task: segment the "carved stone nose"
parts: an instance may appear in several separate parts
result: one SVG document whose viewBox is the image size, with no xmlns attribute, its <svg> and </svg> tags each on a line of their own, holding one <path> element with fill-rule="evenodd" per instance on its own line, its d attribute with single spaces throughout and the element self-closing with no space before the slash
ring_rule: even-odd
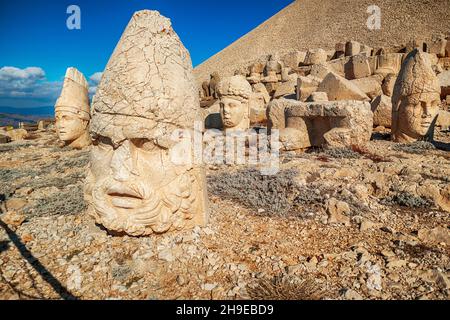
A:
<svg viewBox="0 0 450 320">
<path fill-rule="evenodd" d="M 127 181 L 130 177 L 131 173 L 133 170 L 133 164 L 131 151 L 129 142 L 125 141 L 124 143 L 115 150 L 111 162 L 111 168 L 113 172 L 114 179 L 121 182 Z"/>
</svg>

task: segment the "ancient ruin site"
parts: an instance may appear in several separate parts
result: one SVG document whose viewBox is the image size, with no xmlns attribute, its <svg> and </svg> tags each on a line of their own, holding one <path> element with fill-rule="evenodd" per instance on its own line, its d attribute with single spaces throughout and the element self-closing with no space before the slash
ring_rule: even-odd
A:
<svg viewBox="0 0 450 320">
<path fill-rule="evenodd" d="M 133 12 L 108 52 L 108 59 L 97 84 L 82 72 L 83 65 L 69 64 L 59 71 L 63 76 L 54 104 L 54 116 L 16 124 L 9 122 L 0 128 L 0 300 L 448 300 L 450 296 L 450 0 L 351 0 L 333 1 L 297 0 L 204 62 L 193 67 L 192 55 L 174 17 L 153 8 Z M 0 85 L 11 69 L 6 66 L 0 70 Z"/>
</svg>

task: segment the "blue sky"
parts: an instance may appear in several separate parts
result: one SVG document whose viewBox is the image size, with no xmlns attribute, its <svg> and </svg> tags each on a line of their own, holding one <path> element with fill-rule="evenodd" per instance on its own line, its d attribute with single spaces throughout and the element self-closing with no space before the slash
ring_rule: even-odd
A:
<svg viewBox="0 0 450 320">
<path fill-rule="evenodd" d="M 53 105 L 59 93 L 64 74 L 67 67 L 73 66 L 82 71 L 93 87 L 97 84 L 99 74 L 104 68 L 114 48 L 133 13 L 138 10 L 145 9 L 157 10 L 171 19 L 175 30 L 191 54 L 194 66 L 202 62 L 251 30 L 288 5 L 293 0 L 229 0 L 225 1 L 181 0 L 58 0 L 16 0 L 10 1 L 0 0 L 0 106 L 21 107 L 33 107 Z M 81 30 L 69 30 L 66 25 L 66 20 L 71 15 L 66 12 L 69 5 L 78 5 L 81 10 Z"/>
</svg>

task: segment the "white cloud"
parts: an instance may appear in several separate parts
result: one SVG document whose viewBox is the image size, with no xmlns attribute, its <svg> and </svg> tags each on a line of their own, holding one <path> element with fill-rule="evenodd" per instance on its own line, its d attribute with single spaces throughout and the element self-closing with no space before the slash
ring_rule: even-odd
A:
<svg viewBox="0 0 450 320">
<path fill-rule="evenodd" d="M 98 84 L 100 83 L 103 72 L 97 72 L 95 73 L 89 77 L 89 93 L 92 98 L 95 94 L 97 90 Z"/>
<path fill-rule="evenodd" d="M 90 76 L 90 79 L 93 83 L 98 84 L 100 81 L 103 74 L 103 72 L 98 72 L 94 73 L 94 74 Z"/>
<path fill-rule="evenodd" d="M 58 96 L 62 86 L 62 82 L 51 82 L 47 81 L 44 69 L 37 67 L 28 67 L 24 69 L 8 66 L 0 68 L 0 98 L 4 99 L 11 98 L 41 99 L 52 103 Z"/>
<path fill-rule="evenodd" d="M 43 69 L 38 67 L 29 67 L 24 69 L 20 69 L 15 67 L 6 66 L 1 68 L 0 69 L 0 81 L 13 80 L 13 81 L 24 80 L 39 80 L 45 78 L 45 73 Z"/>
</svg>

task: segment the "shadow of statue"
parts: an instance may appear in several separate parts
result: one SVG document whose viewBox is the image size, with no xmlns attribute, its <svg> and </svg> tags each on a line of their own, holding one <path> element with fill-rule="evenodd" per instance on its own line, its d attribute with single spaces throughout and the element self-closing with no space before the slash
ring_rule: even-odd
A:
<svg viewBox="0 0 450 320">
<path fill-rule="evenodd" d="M 42 278 L 46 282 L 52 287 L 55 292 L 57 292 L 60 297 L 65 300 L 78 300 L 78 298 L 72 295 L 42 264 L 39 260 L 35 258 L 22 242 L 20 238 L 14 231 L 9 228 L 7 224 L 0 219 L 0 226 L 4 229 L 10 240 L 16 247 L 19 251 L 22 256 L 33 268 Z M 4 247 L 9 248 L 9 242 L 6 244 L 0 245 L 0 252 L 8 249 Z"/>
</svg>

